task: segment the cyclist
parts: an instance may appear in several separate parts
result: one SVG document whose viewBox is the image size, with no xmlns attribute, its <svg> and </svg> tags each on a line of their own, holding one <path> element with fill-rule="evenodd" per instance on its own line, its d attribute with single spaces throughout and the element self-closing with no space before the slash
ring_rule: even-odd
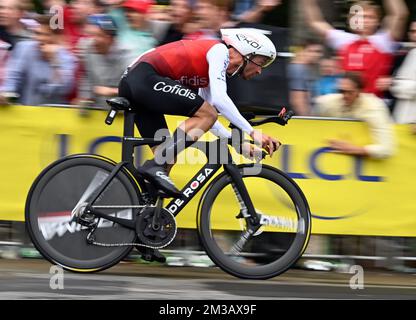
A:
<svg viewBox="0 0 416 320">
<path fill-rule="evenodd" d="M 151 147 L 155 158 L 147 161 L 139 170 L 146 180 L 153 183 L 168 195 L 179 197 L 180 193 L 168 176 L 169 164 L 173 164 L 176 156 L 186 147 L 184 141 L 197 141 L 201 135 L 211 129 L 213 133 L 220 137 L 231 137 L 231 132 L 222 126 L 217 120 L 218 111 L 233 124 L 249 135 L 271 155 L 281 146 L 279 141 L 254 129 L 240 113 L 227 94 L 226 77 L 240 76 L 247 80 L 261 73 L 262 68 L 269 66 L 276 58 L 276 50 L 274 44 L 260 29 L 221 29 L 221 40 L 183 40 L 164 45 L 148 51 L 136 59 L 127 69 L 120 82 L 119 95 L 129 100 L 135 112 L 135 122 L 142 137 L 154 137 L 159 129 L 168 129 L 164 114 L 190 117 L 180 125 L 171 137 L 167 138 L 161 145 Z M 251 157 L 257 149 L 251 147 L 248 152 Z"/>
</svg>

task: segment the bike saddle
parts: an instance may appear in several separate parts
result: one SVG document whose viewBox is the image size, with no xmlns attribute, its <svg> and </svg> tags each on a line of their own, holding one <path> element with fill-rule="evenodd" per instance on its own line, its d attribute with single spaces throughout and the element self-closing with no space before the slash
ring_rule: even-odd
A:
<svg viewBox="0 0 416 320">
<path fill-rule="evenodd" d="M 126 98 L 120 97 L 114 97 L 116 98 L 107 99 L 106 101 L 109 106 L 113 109 L 127 111 L 131 111 L 131 107 L 130 103 Z"/>
</svg>

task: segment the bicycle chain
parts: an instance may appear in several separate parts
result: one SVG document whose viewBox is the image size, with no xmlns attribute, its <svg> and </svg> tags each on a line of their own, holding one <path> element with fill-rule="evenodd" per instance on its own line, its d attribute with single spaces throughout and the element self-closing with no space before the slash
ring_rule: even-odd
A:
<svg viewBox="0 0 416 320">
<path fill-rule="evenodd" d="M 142 243 L 117 243 L 113 244 L 107 243 L 103 243 L 95 241 L 96 240 L 90 241 L 88 240 L 94 231 L 95 233 L 96 228 L 90 232 L 87 236 L 87 241 L 91 242 L 90 243 L 90 244 L 102 247 L 114 247 L 133 246 L 138 246 L 156 250 L 165 248 L 166 247 L 171 244 L 176 237 L 177 233 L 177 227 L 175 227 L 175 232 L 171 240 L 166 244 L 162 246 L 158 246 L 154 247 L 155 246 L 146 245 Z"/>
<path fill-rule="evenodd" d="M 97 242 L 95 241 L 91 242 L 91 244 L 102 247 L 114 247 L 133 246 L 138 246 L 156 250 L 165 248 L 167 246 L 175 239 L 173 238 L 170 242 L 163 246 L 154 247 L 140 243 L 128 243 L 110 244 Z M 176 232 L 175 235 L 176 237 Z"/>
<path fill-rule="evenodd" d="M 177 228 L 176 227 L 174 235 L 170 241 L 166 244 L 162 246 L 152 247 L 154 246 L 147 245 L 140 243 L 121 243 L 115 244 L 103 243 L 95 241 L 93 241 L 90 243 L 97 246 L 106 247 L 114 247 L 133 246 L 138 246 L 156 250 L 164 248 L 171 244 L 172 242 L 176 237 L 177 232 Z"/>
</svg>

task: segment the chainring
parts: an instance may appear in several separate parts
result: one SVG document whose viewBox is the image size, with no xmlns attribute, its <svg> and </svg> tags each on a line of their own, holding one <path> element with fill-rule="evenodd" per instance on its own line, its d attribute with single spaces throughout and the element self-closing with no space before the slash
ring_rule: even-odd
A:
<svg viewBox="0 0 416 320">
<path fill-rule="evenodd" d="M 137 217 L 136 224 L 136 231 L 139 241 L 145 245 L 155 247 L 164 247 L 170 244 L 174 239 L 176 235 L 177 231 L 176 221 L 173 215 L 167 210 L 162 207 L 159 218 L 157 222 L 159 228 L 155 231 L 152 227 L 152 223 L 155 212 L 155 207 L 147 208 Z"/>
</svg>

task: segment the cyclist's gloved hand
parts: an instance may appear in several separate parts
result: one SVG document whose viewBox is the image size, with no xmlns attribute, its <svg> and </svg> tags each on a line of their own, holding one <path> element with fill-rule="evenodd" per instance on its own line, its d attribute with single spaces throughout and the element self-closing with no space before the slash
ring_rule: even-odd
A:
<svg viewBox="0 0 416 320">
<path fill-rule="evenodd" d="M 253 139 L 256 144 L 256 145 L 260 146 L 267 151 L 271 158 L 273 154 L 273 153 L 278 150 L 281 145 L 281 142 L 276 139 L 269 136 L 257 130 L 253 130 L 253 131 L 250 135 Z"/>
<path fill-rule="evenodd" d="M 246 158 L 250 160 L 253 160 L 257 162 L 260 162 L 263 158 L 262 154 L 263 150 L 259 147 L 255 145 L 248 142 L 244 142 L 241 146 L 241 154 Z"/>
</svg>

